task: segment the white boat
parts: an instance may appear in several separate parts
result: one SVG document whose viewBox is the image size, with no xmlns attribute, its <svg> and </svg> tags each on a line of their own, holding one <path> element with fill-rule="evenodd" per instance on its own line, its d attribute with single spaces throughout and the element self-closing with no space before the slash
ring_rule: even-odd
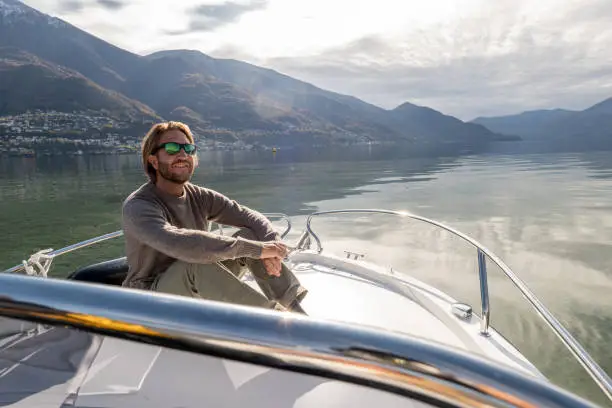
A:
<svg viewBox="0 0 612 408">
<path fill-rule="evenodd" d="M 306 219 L 306 226 L 287 262 L 310 292 L 302 304 L 308 315 L 271 311 L 118 287 L 128 270 L 124 257 L 78 270 L 67 279 L 46 278 L 54 257 L 122 235 L 121 230 L 56 250 L 44 250 L 0 275 L 0 401 L 0 405 L 15 407 L 286 407 L 591 407 L 596 405 L 551 383 L 527 358 L 491 326 L 486 263 L 496 263 L 580 363 L 612 402 L 612 380 L 509 267 L 477 241 L 437 221 L 404 212 L 354 209 L 313 213 Z M 326 252 L 310 223 L 316 216 L 348 214 L 387 214 L 425 222 L 450 232 L 474 246 L 477 257 L 481 299 L 479 315 L 467 305 L 401 271 L 391 274 L 388 268 L 371 263 L 349 249 L 344 255 Z M 292 222 L 282 214 L 267 214 L 288 221 L 283 237 L 288 235 Z M 246 275 L 244 281 L 258 288 Z"/>
</svg>

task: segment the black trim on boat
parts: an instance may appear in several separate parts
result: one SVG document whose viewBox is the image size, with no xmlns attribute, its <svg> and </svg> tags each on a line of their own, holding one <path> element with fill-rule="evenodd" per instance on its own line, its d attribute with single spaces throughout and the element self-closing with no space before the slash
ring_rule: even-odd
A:
<svg viewBox="0 0 612 408">
<path fill-rule="evenodd" d="M 116 286 L 121 286 L 128 272 L 128 266 L 126 257 L 122 257 L 90 265 L 79 269 L 69 275 L 67 279 L 70 280 L 104 284 Z"/>
</svg>

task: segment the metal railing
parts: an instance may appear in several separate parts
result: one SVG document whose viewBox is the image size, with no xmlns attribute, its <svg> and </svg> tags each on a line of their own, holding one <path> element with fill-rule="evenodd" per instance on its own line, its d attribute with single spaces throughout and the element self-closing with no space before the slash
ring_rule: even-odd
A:
<svg viewBox="0 0 612 408">
<path fill-rule="evenodd" d="M 34 254 L 26 261 L 21 261 L 23 262 L 2 272 L 6 273 L 15 273 L 25 271 L 29 264 L 36 264 L 38 259 L 40 258 L 51 261 L 57 257 L 74 251 L 83 248 L 111 239 L 123 236 L 123 231 L 119 230 L 111 233 L 106 234 L 73 244 L 63 248 L 56 250 L 49 249 L 38 252 Z M 285 237 L 293 227 L 290 219 L 286 214 L 280 213 L 263 213 L 263 215 L 270 219 L 279 218 L 286 222 L 287 226 L 281 235 L 281 239 Z M 219 230 L 222 235 L 223 233 L 222 224 L 214 223 L 220 226 Z M 50 261 L 49 264 L 45 266 L 47 270 L 51 267 Z M 43 268 L 41 265 L 39 268 Z"/>
<path fill-rule="evenodd" d="M 291 219 L 285 214 L 281 213 L 263 213 L 262 215 L 266 216 L 270 220 L 277 218 L 279 218 L 287 223 L 285 230 L 281 234 L 281 239 L 285 238 L 287 234 L 291 231 L 292 227 Z M 212 222 L 209 224 L 209 228 L 212 228 L 213 224 L 216 224 L 221 235 L 224 235 L 224 225 L 216 222 Z"/>
<path fill-rule="evenodd" d="M 28 261 L 24 261 L 20 264 L 8 269 L 3 272 L 8 273 L 14 273 L 24 271 L 32 258 L 39 254 L 46 258 L 53 260 L 55 257 L 60 256 L 79 249 L 111 239 L 119 237 L 123 235 L 123 231 L 121 230 L 96 237 L 56 250 L 47 250 L 41 251 L 31 256 Z M 49 263 L 48 267 L 50 267 Z"/>
<path fill-rule="evenodd" d="M 316 212 L 309 215 L 306 222 L 306 228 L 298 242 L 302 243 L 307 242 L 310 235 L 315 240 L 317 253 L 321 253 L 323 249 L 320 239 L 313 230 L 311 224 L 313 218 L 321 215 L 340 214 L 355 214 L 359 213 L 376 214 L 386 214 L 408 218 L 420 221 L 436 226 L 449 232 L 474 246 L 477 253 L 481 300 L 481 334 L 488 335 L 491 312 L 489 302 L 489 296 L 486 261 L 487 257 L 500 268 L 520 292 L 523 297 L 530 303 L 537 313 L 552 330 L 574 357 L 583 367 L 610 401 L 612 401 L 612 380 L 608 375 L 595 361 L 582 346 L 556 318 L 517 275 L 497 256 L 476 240 L 453 228 L 434 220 L 406 212 L 377 209 L 348 209 Z"/>
<path fill-rule="evenodd" d="M 163 294 L 152 296 L 145 291 L 54 279 L 39 279 L 13 274 L 0 274 L 0 316 L 64 327 L 68 326 L 107 336 L 258 365 L 355 384 L 396 394 L 437 406 L 454 407 L 486 406 L 497 407 L 519 406 L 526 407 L 594 407 L 590 403 L 549 383 L 454 349 L 394 333 L 307 317 L 300 315 Z"/>
</svg>

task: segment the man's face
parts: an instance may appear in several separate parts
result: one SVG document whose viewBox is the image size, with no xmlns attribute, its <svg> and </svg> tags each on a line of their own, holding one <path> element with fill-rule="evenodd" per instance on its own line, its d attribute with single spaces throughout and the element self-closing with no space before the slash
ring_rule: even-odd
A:
<svg viewBox="0 0 612 408">
<path fill-rule="evenodd" d="M 153 155 L 149 156 L 149 161 L 158 172 L 160 176 L 169 181 L 181 184 L 190 180 L 196 163 L 195 156 L 190 156 L 182 149 L 176 154 L 172 155 L 166 152 L 162 147 Z M 164 143 L 173 142 L 184 144 L 191 143 L 185 134 L 179 130 L 171 130 L 164 133 L 161 137 L 158 146 Z"/>
</svg>

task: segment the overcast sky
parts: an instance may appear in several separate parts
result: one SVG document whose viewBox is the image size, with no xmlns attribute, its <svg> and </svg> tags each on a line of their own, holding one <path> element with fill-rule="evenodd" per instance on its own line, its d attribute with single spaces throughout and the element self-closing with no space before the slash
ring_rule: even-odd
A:
<svg viewBox="0 0 612 408">
<path fill-rule="evenodd" d="M 430 107 L 466 120 L 482 115 L 510 114 L 532 109 L 561 107 L 571 109 L 583 109 L 612 95 L 612 0 L 231 0 L 25 0 L 26 4 L 61 18 L 114 44 L 136 53 L 145 54 L 164 49 L 197 49 L 214 57 L 235 58 L 271 68 L 330 90 L 353 95 L 385 108 L 392 108 L 406 101 Z"/>
</svg>

